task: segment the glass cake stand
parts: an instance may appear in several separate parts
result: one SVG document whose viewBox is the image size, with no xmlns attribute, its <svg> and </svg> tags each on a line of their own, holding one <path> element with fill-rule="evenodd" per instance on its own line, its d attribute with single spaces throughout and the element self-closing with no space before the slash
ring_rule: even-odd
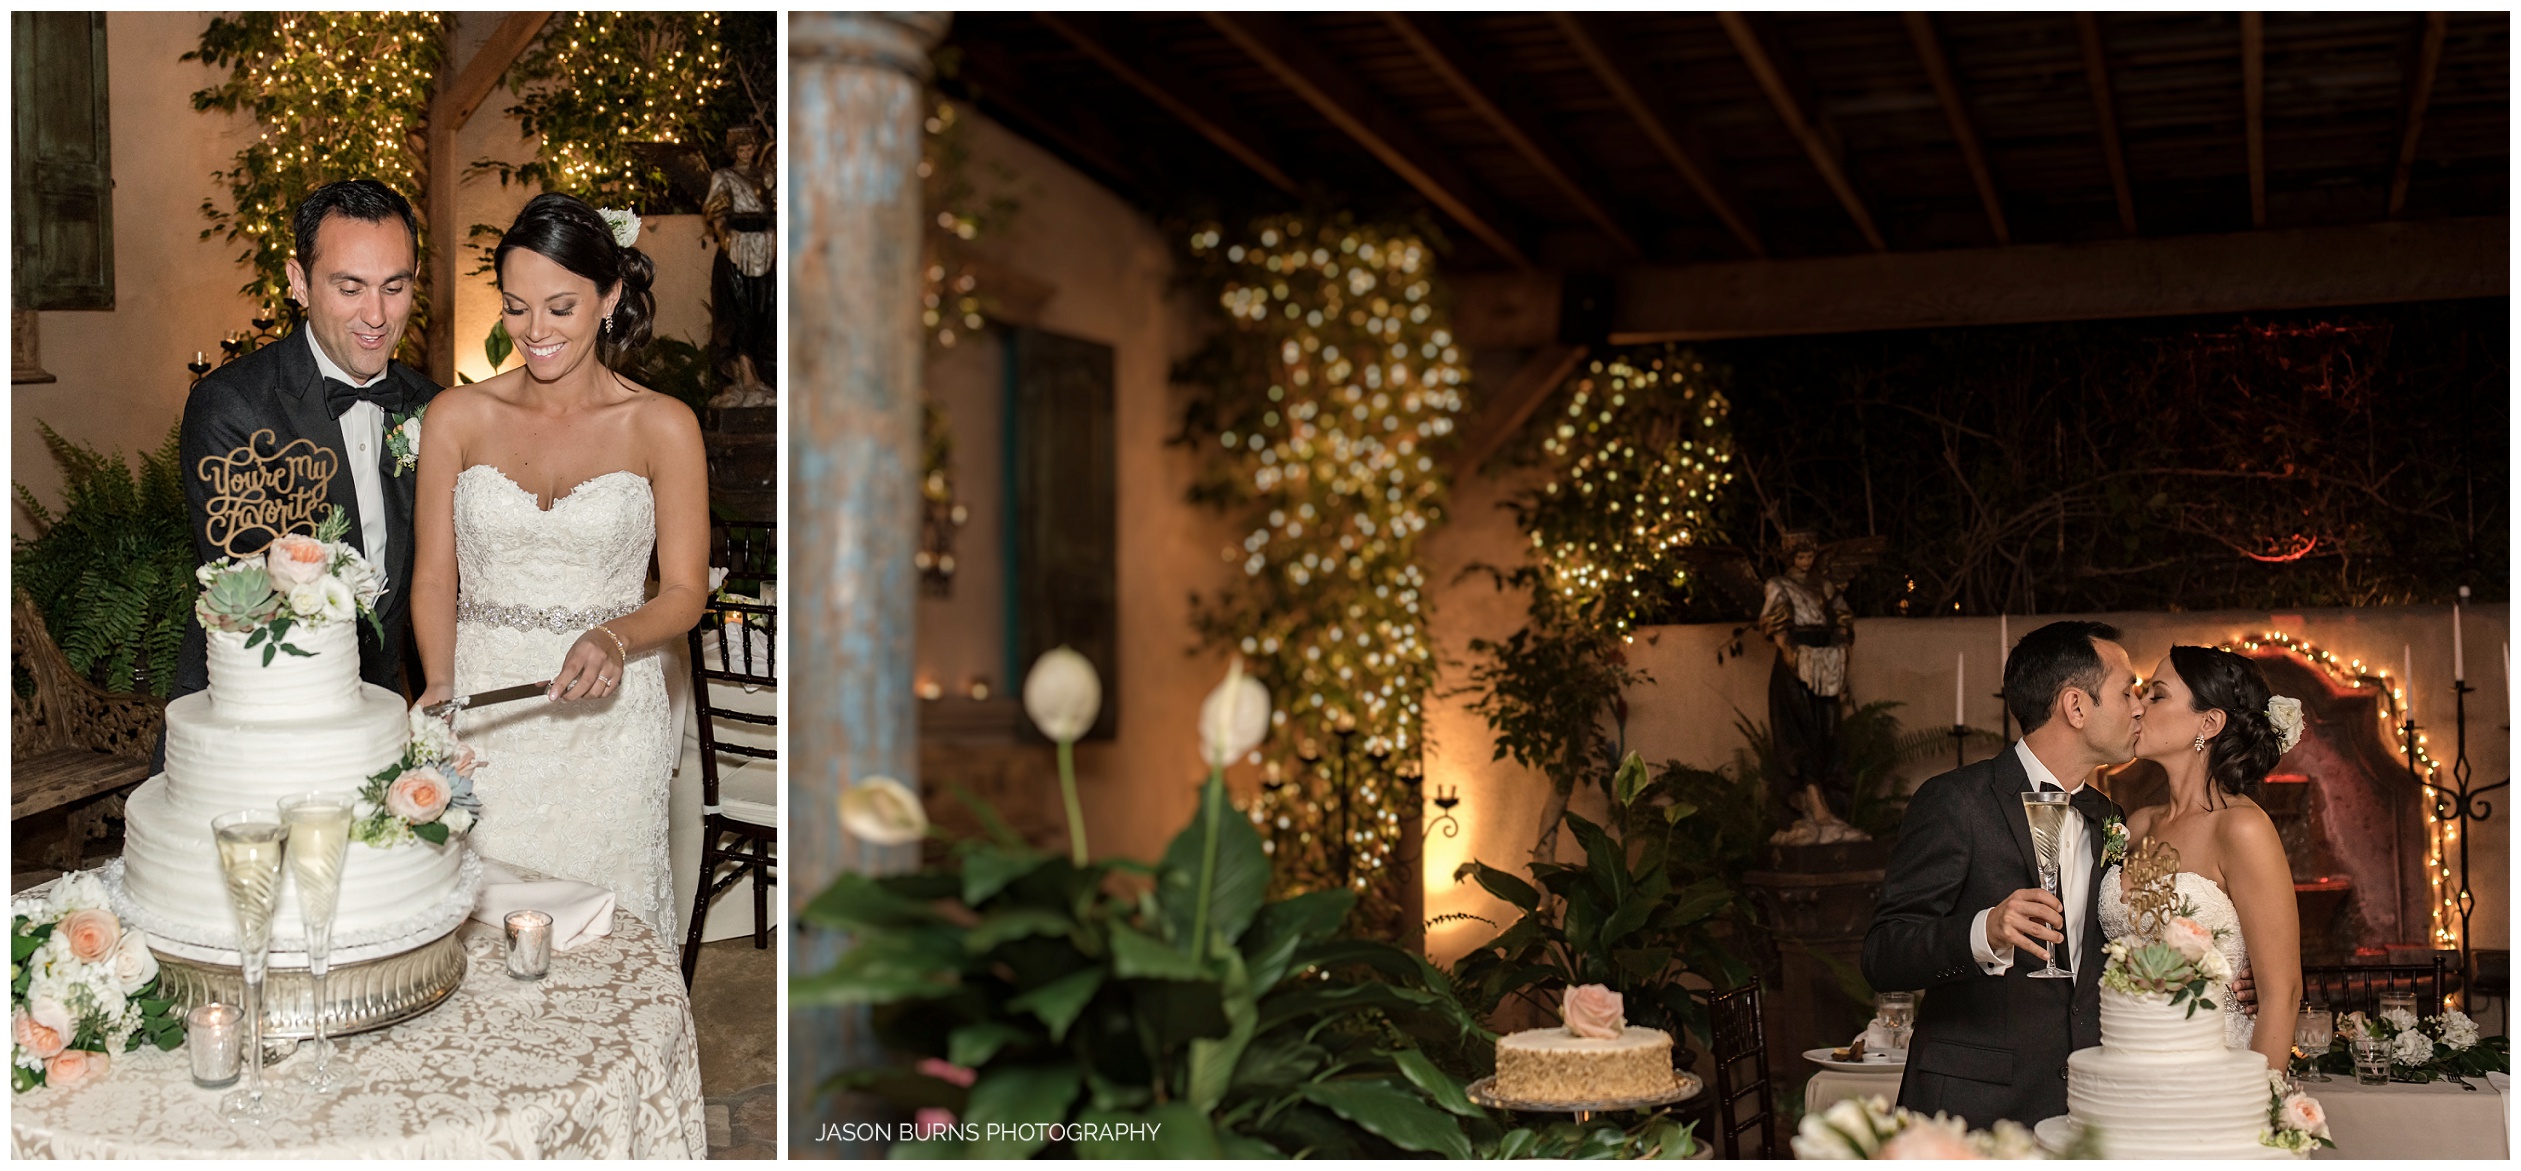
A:
<svg viewBox="0 0 2521 1171">
<path fill-rule="evenodd" d="M 1572 1113 L 1578 1123 L 1590 1122 L 1595 1113 L 1641 1110 L 1670 1105 L 1696 1097 L 1702 1092 L 1703 1084 L 1695 1074 L 1676 1071 L 1674 1089 L 1666 1094 L 1641 1098 L 1570 1103 L 1558 1102 L 1531 1102 L 1498 1096 L 1493 1089 L 1494 1076 L 1480 1078 L 1466 1087 L 1466 1096 L 1474 1103 L 1483 1107 L 1537 1113 Z"/>
</svg>

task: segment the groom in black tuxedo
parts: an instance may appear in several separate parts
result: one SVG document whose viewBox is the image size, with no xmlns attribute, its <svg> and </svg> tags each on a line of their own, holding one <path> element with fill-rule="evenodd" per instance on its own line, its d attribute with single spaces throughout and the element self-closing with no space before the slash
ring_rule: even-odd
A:
<svg viewBox="0 0 2521 1171">
<path fill-rule="evenodd" d="M 362 678 L 404 695 L 403 649 L 409 626 L 407 585 L 413 560 L 414 471 L 400 467 L 384 441 L 395 420 L 420 408 L 441 389 L 420 373 L 391 360 L 413 307 L 418 258 L 415 217 L 408 200 L 378 181 L 358 179 L 325 184 L 303 200 L 293 216 L 294 256 L 286 263 L 291 295 L 306 310 L 302 328 L 204 376 L 189 395 L 182 424 L 181 447 L 197 552 L 202 561 L 257 553 L 283 532 L 309 532 L 336 505 L 350 518 L 347 538 L 386 573 L 387 592 L 376 603 L 383 639 L 364 621 L 358 624 Z M 178 660 L 174 696 L 207 688 L 205 632 L 193 622 Z"/>
<path fill-rule="evenodd" d="M 2136 674 L 2113 626 L 2061 620 L 2026 635 L 2012 650 L 2004 672 L 2004 702 L 2025 731 L 2021 740 L 1996 756 L 1929 779 L 1917 790 L 1905 814 L 1862 954 L 1863 975 L 1878 990 L 1922 990 L 1898 1105 L 1922 1112 L 1959 1114 L 1977 1129 L 2006 1118 L 2028 1125 L 2066 1112 L 2067 1056 L 2099 1042 L 2098 983 L 2104 960 L 2096 902 L 2106 821 L 2121 811 L 2087 781 L 2098 769 L 2132 760 L 2142 713 Z M 2077 816 L 2066 817 L 2060 850 L 2062 901 L 2040 889 L 2032 840 L 2020 795 L 2035 788 L 2068 790 Z M 2053 951 L 2072 979 L 2032 979 Z"/>
</svg>

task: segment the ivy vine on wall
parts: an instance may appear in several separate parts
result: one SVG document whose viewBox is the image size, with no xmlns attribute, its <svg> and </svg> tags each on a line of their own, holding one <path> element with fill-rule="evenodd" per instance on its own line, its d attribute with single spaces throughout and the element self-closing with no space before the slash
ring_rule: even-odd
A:
<svg viewBox="0 0 2521 1171">
<path fill-rule="evenodd" d="M 506 112 L 518 118 L 523 135 L 541 139 L 535 158 L 521 165 L 486 159 L 472 169 L 498 175 L 502 182 L 528 182 L 602 205 L 648 212 L 696 208 L 696 201 L 678 192 L 663 155 L 643 149 L 646 143 L 685 144 L 713 153 L 714 105 L 731 78 L 720 14 L 709 12 L 584 12 L 555 14 L 530 51 L 509 71 L 507 83 L 520 100 Z"/>
<path fill-rule="evenodd" d="M 1437 456 L 1454 432 L 1468 374 L 1450 331 L 1430 243 L 1417 231 L 1333 217 L 1285 215 L 1259 219 L 1233 235 L 1213 225 L 1192 232 L 1192 260 L 1230 324 L 1181 374 L 1210 390 L 1184 432 L 1210 454 L 1193 496 L 1248 521 L 1248 534 L 1222 554 L 1243 571 L 1237 584 L 1197 606 L 1199 627 L 1210 642 L 1236 649 L 1272 690 L 1274 735 L 1263 747 L 1265 788 L 1247 812 L 1261 832 L 1278 882 L 1290 890 L 1345 885 L 1377 897 L 1389 885 L 1373 881 L 1398 844 L 1399 810 L 1425 741 L 1423 701 L 1435 675 L 1418 542 L 1443 516 L 1447 471 Z"/>
</svg>

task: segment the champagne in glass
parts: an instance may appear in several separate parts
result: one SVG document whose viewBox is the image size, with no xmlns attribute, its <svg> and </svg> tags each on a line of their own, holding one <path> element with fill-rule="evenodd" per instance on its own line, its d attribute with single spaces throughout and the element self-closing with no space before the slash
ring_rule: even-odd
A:
<svg viewBox="0 0 2521 1171">
<path fill-rule="evenodd" d="M 2060 790 L 2034 790 L 2021 795 L 2032 839 L 2042 889 L 2058 898 L 2061 908 L 2063 904 L 2060 851 L 2067 817 L 2073 814 L 2070 795 Z M 2075 972 L 2057 966 L 2056 957 L 2065 944 L 2062 940 L 2049 948 L 2049 959 L 2043 968 L 2027 973 L 2029 978 L 2072 978 Z"/>
<path fill-rule="evenodd" d="M 345 1060 L 337 1060 L 325 1029 L 330 937 L 337 909 L 341 873 L 354 812 L 348 801 L 332 794 L 309 793 L 282 800 L 278 805 L 288 832 L 287 864 L 294 882 L 306 935 L 306 953 L 314 1000 L 314 1061 L 300 1070 L 295 1081 L 301 1087 L 317 1093 L 330 1093 L 343 1087 L 351 1076 Z"/>
<path fill-rule="evenodd" d="M 292 1104 L 285 1094 L 265 1089 L 262 1076 L 263 984 L 268 962 L 271 924 L 277 908 L 280 877 L 290 828 L 266 811 L 243 811 L 220 816 L 211 823 L 230 900 L 237 919 L 244 992 L 243 1013 L 247 1024 L 245 1086 L 222 1099 L 222 1114 L 230 1120 L 260 1125 L 282 1115 Z"/>
<path fill-rule="evenodd" d="M 2306 1006 L 2297 1019 L 2295 1038 L 2296 1046 L 2309 1062 L 2300 1080 L 2322 1082 L 2331 1080 L 2319 1067 L 2319 1063 L 2327 1054 L 2334 1040 L 2334 1016 L 2324 1004 L 2314 1002 Z"/>
</svg>

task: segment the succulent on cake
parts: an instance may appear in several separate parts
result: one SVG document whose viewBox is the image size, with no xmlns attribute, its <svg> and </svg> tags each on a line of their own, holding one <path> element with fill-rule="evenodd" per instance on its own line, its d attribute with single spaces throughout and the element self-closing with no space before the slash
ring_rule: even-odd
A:
<svg viewBox="0 0 2521 1171">
<path fill-rule="evenodd" d="M 312 653 L 289 643 L 288 636 L 295 627 L 314 629 L 366 618 L 382 640 L 384 634 L 373 605 L 386 590 L 385 577 L 347 540 L 348 514 L 336 505 L 311 535 L 294 533 L 279 536 L 260 554 L 226 557 L 201 565 L 195 574 L 204 591 L 196 603 L 196 616 L 206 629 L 247 635 L 246 648 L 262 647 L 266 667 L 280 654 L 311 658 Z"/>
<path fill-rule="evenodd" d="M 2271 1069 L 2267 1073 L 2270 1091 L 2268 1128 L 2259 1139 L 2263 1145 L 2304 1154 L 2315 1148 L 2335 1149 L 2320 1103 L 2297 1086 L 2283 1072 Z"/>
<path fill-rule="evenodd" d="M 481 762 L 474 749 L 458 741 L 450 722 L 416 707 L 410 712 L 410 734 L 401 757 L 369 778 L 361 793 L 351 839 L 384 850 L 416 840 L 442 846 L 452 835 L 466 833 L 478 819 L 482 805 L 473 791 L 472 777 Z"/>
<path fill-rule="evenodd" d="M 46 896 L 19 898 L 13 905 L 11 980 L 11 1082 L 16 1093 L 48 1085 L 63 1088 L 103 1076 L 110 1067 L 112 1053 L 135 1050 L 142 1041 L 170 1050 L 183 1043 L 182 1025 L 172 1000 L 159 998 L 160 977 L 145 934 L 123 924 L 110 908 L 103 884 L 90 872 L 63 875 Z"/>
<path fill-rule="evenodd" d="M 2125 864 L 2130 933 L 2106 944 L 2107 960 L 2101 980 L 2103 987 L 2133 996 L 2166 995 L 2172 1007 L 2187 1004 L 2187 1015 L 2219 1007 L 2208 996 L 2215 986 L 2229 985 L 2234 973 L 2218 945 L 2229 930 L 2208 928 L 2197 922 L 2194 903 L 2176 894 L 2179 854 L 2170 844 L 2149 838 L 2131 854 Z"/>
</svg>

